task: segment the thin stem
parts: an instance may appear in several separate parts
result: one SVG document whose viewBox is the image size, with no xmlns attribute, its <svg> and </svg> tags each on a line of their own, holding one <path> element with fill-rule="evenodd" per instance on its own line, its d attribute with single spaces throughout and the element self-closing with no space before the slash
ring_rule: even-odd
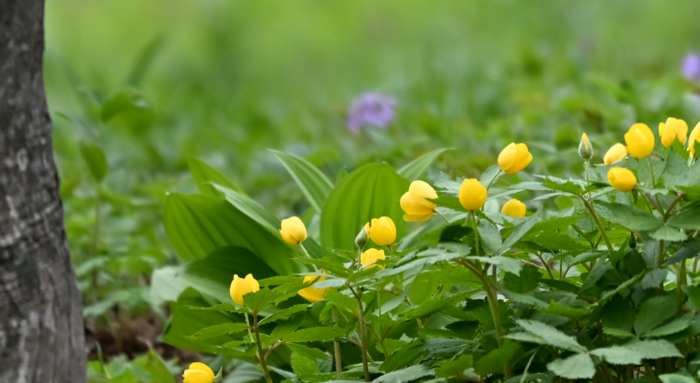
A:
<svg viewBox="0 0 700 383">
<path fill-rule="evenodd" d="M 502 171 L 500 168 L 496 175 L 492 178 L 486 188 L 487 190 L 487 192 L 494 181 L 495 181 L 502 172 Z"/>
<path fill-rule="evenodd" d="M 336 340 L 334 343 L 335 365 L 337 378 L 340 379 L 342 372 L 342 363 L 340 351 L 340 343 Z M 335 323 L 335 326 L 338 327 L 338 322 L 337 307 L 332 310 L 332 318 Z"/>
<path fill-rule="evenodd" d="M 248 327 L 248 332 L 250 339 L 251 343 L 255 342 L 255 341 L 252 334 L 251 329 L 249 322 L 249 318 L 247 313 L 244 313 L 246 323 Z"/>
<path fill-rule="evenodd" d="M 664 257 L 664 251 L 665 241 L 660 239 L 659 244 L 659 248 L 657 260 L 657 268 L 661 269 L 663 267 Z"/>
<path fill-rule="evenodd" d="M 652 180 L 652 184 L 654 188 L 656 188 L 655 177 L 654 173 L 653 164 L 651 160 L 651 157 L 647 157 L 649 163 Z"/>
<path fill-rule="evenodd" d="M 253 312 L 254 329 L 258 351 L 258 356 L 259 362 L 263 370 L 267 383 L 273 383 L 273 382 L 266 364 L 266 361 L 262 347 L 259 333 L 259 329 L 257 317 L 257 313 Z"/>
<path fill-rule="evenodd" d="M 675 206 L 682 198 L 685 195 L 682 193 L 678 195 L 677 195 L 673 202 L 671 204 L 668 208 L 665 213 L 662 213 L 663 215 L 664 222 L 668 219 L 672 211 L 672 210 Z"/>
<path fill-rule="evenodd" d="M 684 292 L 682 288 L 682 286 L 686 284 L 686 260 L 682 260 L 680 264 L 680 269 L 677 275 L 677 288 L 679 299 L 680 297 L 679 302 L 681 302 L 681 306 L 684 301 Z"/>
<path fill-rule="evenodd" d="M 449 225 L 450 223 L 448 219 L 441 213 L 436 209 L 435 208 L 434 212 L 443 219 L 446 223 L 447 224 Z"/>
<path fill-rule="evenodd" d="M 366 327 L 364 315 L 363 304 L 361 297 L 362 296 L 357 294 L 350 284 L 347 284 L 350 290 L 358 301 L 358 316 L 360 328 L 360 335 L 361 347 L 363 366 L 364 378 L 366 382 L 370 381 L 368 366 L 367 350 L 366 337 Z"/>
<path fill-rule="evenodd" d="M 643 193 L 645 197 L 645 198 L 662 216 L 666 214 L 664 212 L 663 210 L 659 204 L 653 199 L 651 197 L 648 193 Z"/>
<path fill-rule="evenodd" d="M 307 258 L 312 259 L 313 259 L 308 252 L 304 246 L 302 242 L 300 242 L 299 245 L 305 254 Z M 316 265 L 312 264 L 312 265 L 317 272 L 318 270 L 318 269 Z"/>
<path fill-rule="evenodd" d="M 479 233 L 477 227 L 477 222 L 476 217 L 473 211 L 471 212 L 470 213 L 469 218 L 471 221 L 472 227 L 474 232 L 475 244 L 476 252 L 477 256 L 480 256 L 479 243 Z"/>
<path fill-rule="evenodd" d="M 539 350 L 539 346 L 533 353 L 533 354 L 530 358 L 526 366 L 520 381 L 520 383 L 524 383 L 526 378 L 527 378 L 528 372 L 532 361 L 536 355 Z"/>
<path fill-rule="evenodd" d="M 604 227 L 601 222 L 596 213 L 593 204 L 582 196 L 579 195 L 577 196 L 581 199 L 593 218 L 596 223 L 601 234 L 606 243 L 608 250 L 612 253 L 614 250 L 612 245 L 608 237 Z"/>
</svg>

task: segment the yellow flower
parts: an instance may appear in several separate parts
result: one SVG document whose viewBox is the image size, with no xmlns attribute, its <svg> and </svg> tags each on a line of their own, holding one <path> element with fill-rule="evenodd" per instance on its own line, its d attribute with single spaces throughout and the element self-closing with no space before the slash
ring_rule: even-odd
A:
<svg viewBox="0 0 700 383">
<path fill-rule="evenodd" d="M 401 197 L 400 206 L 405 213 L 404 220 L 410 222 L 421 222 L 426 221 L 432 217 L 435 213 L 435 209 L 437 205 L 427 200 L 438 198 L 438 195 L 430 185 L 423 181 L 418 180 L 411 183 L 409 190 Z"/>
<path fill-rule="evenodd" d="M 628 169 L 624 168 L 617 167 L 615 168 L 611 168 L 608 173 L 608 180 L 611 185 L 617 190 L 622 192 L 626 192 L 632 190 L 637 185 L 637 180 L 634 174 Z"/>
<path fill-rule="evenodd" d="M 282 237 L 288 244 L 293 245 L 297 245 L 303 241 L 307 238 L 307 231 L 305 226 L 303 222 L 297 217 L 291 217 L 286 219 L 281 222 L 281 226 L 280 233 Z"/>
<path fill-rule="evenodd" d="M 487 198 L 487 190 L 478 180 L 471 178 L 473 179 L 465 179 L 459 189 L 459 199 L 462 206 L 466 209 L 471 211 L 480 209 L 484 205 Z"/>
<path fill-rule="evenodd" d="M 516 199 L 511 199 L 503 205 L 501 213 L 506 214 L 512 217 L 519 218 L 524 217 L 526 213 L 526 205 L 520 201 Z"/>
<path fill-rule="evenodd" d="M 512 143 L 503 149 L 498 158 L 498 163 L 502 171 L 503 171 L 507 174 L 514 174 L 524 169 L 532 160 L 532 156 L 529 152 L 528 147 L 523 143 L 518 144 Z"/>
<path fill-rule="evenodd" d="M 695 156 L 695 149 L 694 147 L 695 143 L 696 143 L 700 142 L 698 135 L 700 132 L 700 124 L 699 122 L 691 132 L 688 139 L 688 147 L 687 149 L 690 153 L 692 158 L 693 157 Z"/>
<path fill-rule="evenodd" d="M 312 286 L 310 286 L 298 291 L 299 295 L 311 302 L 318 302 L 322 300 L 325 292 L 331 288 L 315 288 Z M 327 278 L 324 276 L 308 275 L 304 279 L 303 283 L 314 282 L 319 282 L 324 280 Z"/>
<path fill-rule="evenodd" d="M 248 274 L 244 279 L 234 275 L 234 278 L 230 286 L 230 294 L 234 302 L 239 305 L 243 305 L 244 301 L 243 296 L 246 294 L 259 291 L 259 285 L 258 281 L 254 278 L 252 274 Z"/>
<path fill-rule="evenodd" d="M 604 156 L 604 163 L 608 165 L 612 165 L 614 163 L 623 159 L 627 156 L 627 150 L 624 145 L 620 144 L 621 143 L 617 143 L 612 146 Z"/>
<path fill-rule="evenodd" d="M 202 363 L 197 362 L 190 364 L 189 369 L 185 370 L 183 374 L 184 383 L 211 383 L 215 380 L 215 375 L 209 366 Z"/>
<path fill-rule="evenodd" d="M 654 135 L 647 125 L 642 123 L 633 124 L 624 136 L 627 147 L 627 152 L 633 157 L 639 159 L 647 157 L 653 151 L 655 143 Z"/>
<path fill-rule="evenodd" d="M 582 136 L 578 150 L 579 155 L 585 160 L 587 161 L 591 159 L 593 155 L 593 150 L 592 146 L 589 141 L 587 136 L 586 133 L 583 133 Z"/>
<path fill-rule="evenodd" d="M 688 124 L 683 120 L 669 117 L 665 123 L 659 123 L 659 132 L 661 139 L 662 143 L 665 147 L 669 147 L 677 137 L 682 144 L 685 144 L 688 130 Z"/>
<path fill-rule="evenodd" d="M 367 266 L 367 265 L 377 261 L 378 260 L 385 260 L 385 255 L 384 250 L 380 250 L 371 248 L 361 254 L 361 262 L 363 266 Z M 367 268 L 378 267 L 384 269 L 382 265 L 373 264 Z"/>
<path fill-rule="evenodd" d="M 396 236 L 396 227 L 392 219 L 385 216 L 380 218 L 371 220 L 371 227 L 369 222 L 365 226 L 365 230 L 370 238 L 377 244 L 381 246 L 389 245 L 395 242 Z"/>
</svg>

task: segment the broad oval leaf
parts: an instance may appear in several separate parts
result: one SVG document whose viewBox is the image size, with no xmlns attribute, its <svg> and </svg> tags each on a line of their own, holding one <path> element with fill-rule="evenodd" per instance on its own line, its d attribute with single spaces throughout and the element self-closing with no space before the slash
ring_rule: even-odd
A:
<svg viewBox="0 0 700 383">
<path fill-rule="evenodd" d="M 405 224 L 399 202 L 400 198 L 408 189 L 409 183 L 406 179 L 399 175 L 387 164 L 368 164 L 354 171 L 344 178 L 333 190 L 326 201 L 321 217 L 321 243 L 324 248 L 351 250 L 355 249 L 354 239 L 364 225 L 372 219 L 387 216 L 393 220 L 397 228 L 397 241 L 401 241 L 405 230 Z"/>
<path fill-rule="evenodd" d="M 222 186 L 235 191 L 241 194 L 245 195 L 244 191 L 236 183 L 232 181 L 220 172 L 204 162 L 194 157 L 188 157 L 188 165 L 194 179 L 197 187 L 202 194 L 218 197 L 222 197 L 222 193 L 215 188 L 214 184 Z"/>
<path fill-rule="evenodd" d="M 436 159 L 443 153 L 454 149 L 444 148 L 442 149 L 438 149 L 425 154 L 407 164 L 397 171 L 397 173 L 405 178 L 409 181 L 413 181 L 419 178 L 427 169 L 432 163 Z"/>
</svg>

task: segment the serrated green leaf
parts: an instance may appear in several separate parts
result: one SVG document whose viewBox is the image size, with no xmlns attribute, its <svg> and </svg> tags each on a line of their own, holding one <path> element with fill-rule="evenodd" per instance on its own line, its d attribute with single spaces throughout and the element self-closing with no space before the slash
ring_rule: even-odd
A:
<svg viewBox="0 0 700 383">
<path fill-rule="evenodd" d="M 538 221 L 538 219 L 535 215 L 527 218 L 521 223 L 515 227 L 513 231 L 505 241 L 497 253 L 502 253 L 514 246 L 521 238 L 531 230 Z"/>
<path fill-rule="evenodd" d="M 466 354 L 461 354 L 457 359 L 445 361 L 435 370 L 435 374 L 440 377 L 448 378 L 453 377 L 462 377 L 466 369 L 473 367 L 473 356 Z"/>
<path fill-rule="evenodd" d="M 298 304 L 300 305 L 295 305 L 285 309 L 280 310 L 265 318 L 258 323 L 261 325 L 289 318 L 290 316 L 299 312 L 303 312 L 308 308 L 308 304 Z"/>
<path fill-rule="evenodd" d="M 436 296 L 428 300 L 421 305 L 410 309 L 400 314 L 407 319 L 405 320 L 410 320 L 430 315 L 463 300 L 476 293 L 478 291 L 474 290 L 456 294 L 450 297 Z"/>
<path fill-rule="evenodd" d="M 499 250 L 502 245 L 502 240 L 501 235 L 498 229 L 493 224 L 486 220 L 480 220 L 478 227 L 479 237 L 479 242 L 484 251 L 484 253 L 489 255 L 494 254 Z"/>
<path fill-rule="evenodd" d="M 475 371 L 478 375 L 483 376 L 502 370 L 511 360 L 520 348 L 520 344 L 506 340 L 501 348 L 494 349 L 476 361 L 475 366 Z"/>
<path fill-rule="evenodd" d="M 549 345 L 576 352 L 584 352 L 587 350 L 578 343 L 574 337 L 565 334 L 554 327 L 544 323 L 532 320 L 517 320 L 516 323 L 528 332 L 539 337 L 546 342 L 541 344 Z"/>
<path fill-rule="evenodd" d="M 552 362 L 547 365 L 548 370 L 551 371 L 557 375 L 569 379 L 591 379 L 595 374 L 595 369 L 594 364 L 590 356 L 584 353 L 575 354 L 565 359 L 558 359 Z"/>
<path fill-rule="evenodd" d="M 206 327 L 198 331 L 191 336 L 192 338 L 200 340 L 203 339 L 207 339 L 223 335 L 228 335 L 233 334 L 244 331 L 251 327 L 244 323 L 225 323 L 223 324 L 215 325 Z"/>
<path fill-rule="evenodd" d="M 541 278 L 541 275 L 538 268 L 532 265 L 526 265 L 522 267 L 519 276 L 511 273 L 506 273 L 504 279 L 504 287 L 508 290 L 517 293 L 524 294 L 536 289 Z"/>
<path fill-rule="evenodd" d="M 659 376 L 659 379 L 664 383 L 694 383 L 697 381 L 691 377 L 685 375 L 677 374 L 664 374 Z"/>
<path fill-rule="evenodd" d="M 662 222 L 651 214 L 626 205 L 615 203 L 611 203 L 595 200 L 597 214 L 609 221 L 620 225 L 630 230 L 649 231 L 655 230 L 661 226 Z"/>
<path fill-rule="evenodd" d="M 679 250 L 666 260 L 663 264 L 664 267 L 670 265 L 674 263 L 683 261 L 690 258 L 696 257 L 700 252 L 700 240 L 696 238 L 691 238 L 691 239 L 679 245 L 682 248 Z"/>
<path fill-rule="evenodd" d="M 667 320 L 672 317 L 679 311 L 680 307 L 677 295 L 668 295 L 666 296 L 655 296 L 641 303 L 639 307 L 638 312 L 635 318 L 634 327 L 635 331 L 638 335 L 642 335 L 664 323 Z"/>
<path fill-rule="evenodd" d="M 271 306 L 272 302 L 278 297 L 278 293 L 268 288 L 263 288 L 258 291 L 249 293 L 243 295 L 244 305 L 252 311 L 252 312 L 257 313 Z"/>
<path fill-rule="evenodd" d="M 471 256 L 466 259 L 474 260 L 498 266 L 505 271 L 517 275 L 519 275 L 522 266 L 519 260 L 502 256 L 486 257 Z"/>
<path fill-rule="evenodd" d="M 343 311 L 352 313 L 353 315 L 357 315 L 358 307 L 358 301 L 353 297 L 348 296 L 343 294 L 336 290 L 328 290 L 324 295 L 324 299 L 328 302 L 332 303 L 341 310 Z"/>
<path fill-rule="evenodd" d="M 671 242 L 681 242 L 687 240 L 688 236 L 679 229 L 674 228 L 669 226 L 663 226 L 651 233 L 651 237 L 657 240 L 661 240 Z"/>
<path fill-rule="evenodd" d="M 644 335 L 649 338 L 661 337 L 677 333 L 684 330 L 692 324 L 692 319 L 686 315 L 671 322 L 667 324 L 657 327 L 649 331 Z"/>
<path fill-rule="evenodd" d="M 302 377 L 306 376 L 320 373 L 319 367 L 314 360 L 300 354 L 294 353 L 291 356 L 291 365 L 292 369 L 297 377 Z"/>
<path fill-rule="evenodd" d="M 290 343 L 285 343 L 286 346 L 294 353 L 305 357 L 314 360 L 318 359 L 327 360 L 331 358 L 326 353 L 319 349 L 313 348 L 308 347 L 303 345 Z"/>
<path fill-rule="evenodd" d="M 667 222 L 668 225 L 674 227 L 682 229 L 691 230 L 700 230 L 700 219 L 697 218 L 700 217 L 700 206 L 694 206 L 683 210 L 678 214 L 671 217 Z"/>
<path fill-rule="evenodd" d="M 407 382 L 419 379 L 428 376 L 434 375 L 434 370 L 429 369 L 427 366 L 419 364 L 412 366 L 399 370 L 393 371 L 379 377 L 373 380 L 373 383 L 386 383 L 403 382 Z"/>
<path fill-rule="evenodd" d="M 343 329 L 336 327 L 327 326 L 323 327 L 316 327 L 299 330 L 284 337 L 283 341 L 290 343 L 299 342 L 297 343 L 322 341 L 331 341 L 344 335 L 345 333 Z"/>
</svg>

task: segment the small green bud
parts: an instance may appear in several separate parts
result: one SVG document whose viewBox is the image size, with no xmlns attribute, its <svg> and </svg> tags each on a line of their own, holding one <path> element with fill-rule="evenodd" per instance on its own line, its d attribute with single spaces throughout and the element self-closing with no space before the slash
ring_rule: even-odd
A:
<svg viewBox="0 0 700 383">
<path fill-rule="evenodd" d="M 365 247 L 368 241 L 368 236 L 364 227 L 360 230 L 360 231 L 358 235 L 356 236 L 355 241 L 356 246 L 361 250 Z"/>
<path fill-rule="evenodd" d="M 592 158 L 593 154 L 593 150 L 592 146 L 589 141 L 587 136 L 586 133 L 583 133 L 579 146 L 578 151 L 579 155 L 586 161 L 588 161 Z"/>
</svg>

